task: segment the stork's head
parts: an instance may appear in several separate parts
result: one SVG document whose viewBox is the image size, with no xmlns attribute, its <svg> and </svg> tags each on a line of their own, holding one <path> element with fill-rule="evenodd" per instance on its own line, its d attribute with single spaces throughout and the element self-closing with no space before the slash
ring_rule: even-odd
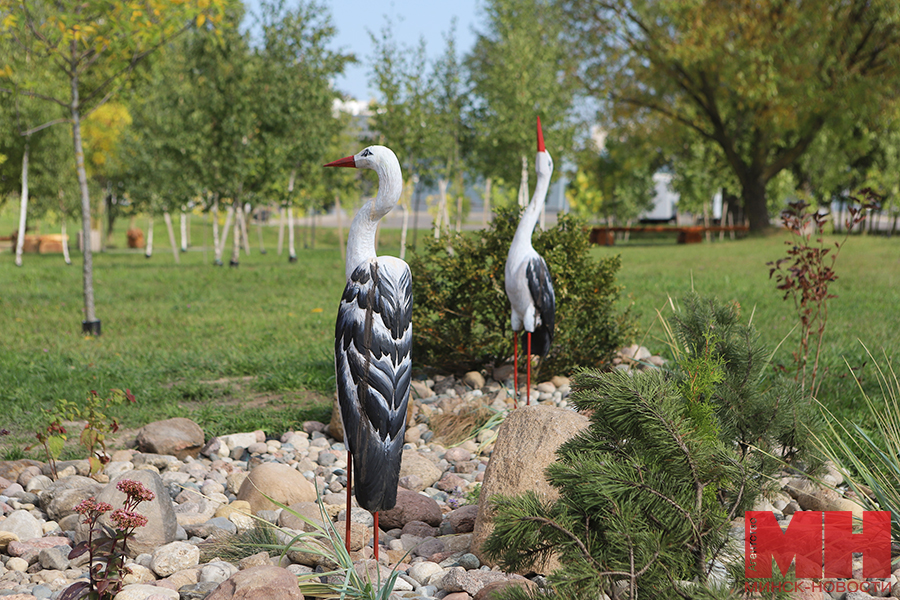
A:
<svg viewBox="0 0 900 600">
<path fill-rule="evenodd" d="M 356 155 L 346 157 L 324 165 L 326 167 L 337 167 L 364 168 L 378 171 L 380 167 L 388 166 L 391 163 L 398 163 L 396 156 L 389 148 L 379 145 L 373 145 L 364 149 Z"/>
<path fill-rule="evenodd" d="M 539 177 L 542 175 L 548 177 L 552 176 L 553 166 L 553 162 L 551 156 L 546 150 L 544 142 L 540 118 L 539 116 L 537 119 L 537 142 L 536 171 Z"/>
</svg>

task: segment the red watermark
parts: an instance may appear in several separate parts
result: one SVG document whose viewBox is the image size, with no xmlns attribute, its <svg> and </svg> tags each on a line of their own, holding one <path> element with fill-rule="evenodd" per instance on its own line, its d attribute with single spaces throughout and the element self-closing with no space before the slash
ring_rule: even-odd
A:
<svg viewBox="0 0 900 600">
<path fill-rule="evenodd" d="M 891 591 L 891 584 L 889 580 L 880 581 L 832 580 L 820 581 L 802 580 L 777 582 L 765 581 L 746 581 L 744 587 L 744 591 L 761 593 L 766 592 L 835 592 L 839 593 L 861 591 L 873 595 Z"/>
<path fill-rule="evenodd" d="M 745 575 L 748 579 L 772 577 L 772 563 L 773 559 L 783 575 L 787 573 L 793 560 L 795 567 L 795 577 L 799 579 L 819 579 L 852 578 L 852 553 L 862 553 L 864 578 L 889 578 L 891 564 L 890 513 L 886 511 L 867 511 L 863 513 L 862 533 L 854 533 L 851 511 L 804 511 L 795 513 L 787 529 L 783 532 L 773 513 L 765 511 L 746 511 L 745 516 Z M 796 584 L 801 582 L 786 582 L 780 585 Z M 852 582 L 830 582 L 835 584 Z"/>
</svg>

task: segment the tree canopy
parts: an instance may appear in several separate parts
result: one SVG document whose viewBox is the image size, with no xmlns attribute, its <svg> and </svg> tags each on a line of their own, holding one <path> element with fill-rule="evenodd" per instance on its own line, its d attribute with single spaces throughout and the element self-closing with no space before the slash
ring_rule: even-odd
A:
<svg viewBox="0 0 900 600">
<path fill-rule="evenodd" d="M 848 120 L 858 124 L 870 123 L 895 97 L 900 75 L 900 5 L 889 0 L 801 0 L 785 2 L 779 0 L 719 2 L 692 0 L 614 0 L 597 3 L 589 0 L 559 0 L 580 66 L 578 75 L 585 91 L 601 101 L 610 128 L 644 128 L 646 132 L 661 120 L 673 126 L 670 139 L 658 141 L 661 146 L 684 144 L 688 131 L 713 145 L 740 185 L 741 199 L 753 231 L 769 226 L 766 198 L 766 184 L 805 155 L 824 127 Z"/>
</svg>

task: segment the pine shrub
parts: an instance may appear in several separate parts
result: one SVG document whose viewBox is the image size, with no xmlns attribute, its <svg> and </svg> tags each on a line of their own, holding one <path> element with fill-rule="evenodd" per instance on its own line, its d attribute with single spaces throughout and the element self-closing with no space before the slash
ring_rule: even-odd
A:
<svg viewBox="0 0 900 600">
<path fill-rule="evenodd" d="M 769 457 L 786 444 L 798 444 L 800 427 L 812 426 L 810 400 L 795 390 L 799 386 L 766 368 L 767 354 L 750 325 L 739 324 L 739 307 L 691 295 L 670 329 L 677 344 L 674 369 L 629 373 L 582 370 L 575 376 L 572 400 L 577 409 L 590 414 L 591 425 L 558 449 L 558 461 L 546 469 L 547 479 L 560 495 L 550 503 L 530 493 L 518 497 L 491 497 L 495 511 L 494 530 L 482 549 L 508 570 L 527 570 L 555 553 L 562 567 L 549 576 L 551 591 L 543 597 L 566 599 L 625 598 L 728 598 L 733 592 L 720 586 L 739 563 L 742 540 L 728 540 L 730 522 L 748 510 L 779 464 Z M 803 446 L 780 450 L 783 456 L 794 461 L 805 457 Z M 514 590 L 507 597 L 525 597 Z"/>
<path fill-rule="evenodd" d="M 504 269 L 509 247 L 519 220 L 519 207 L 500 209 L 488 230 L 427 241 L 425 249 L 415 253 L 409 261 L 413 273 L 414 315 L 414 356 L 415 362 L 453 372 L 461 372 L 496 365 L 512 358 L 511 310 L 504 288 Z M 579 366 L 599 367 L 606 364 L 633 329 L 633 320 L 628 311 L 618 312 L 615 306 L 620 290 L 614 280 L 621 263 L 618 257 L 596 260 L 589 256 L 590 245 L 584 223 L 573 216 L 561 214 L 556 226 L 546 231 L 535 231 L 533 245 L 549 266 L 556 296 L 556 330 L 549 354 L 540 366 L 542 376 L 571 372 Z M 520 335 L 520 343 L 524 345 L 524 335 Z"/>
</svg>

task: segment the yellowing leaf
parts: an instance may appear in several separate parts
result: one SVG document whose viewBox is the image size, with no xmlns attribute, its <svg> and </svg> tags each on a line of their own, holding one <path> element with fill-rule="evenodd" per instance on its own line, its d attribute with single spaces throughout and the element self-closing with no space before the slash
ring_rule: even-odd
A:
<svg viewBox="0 0 900 600">
<path fill-rule="evenodd" d="M 310 311 L 313 313 L 319 313 L 323 312 L 323 309 L 321 308 L 315 308 Z"/>
<path fill-rule="evenodd" d="M 203 14 L 199 14 L 196 19 L 196 23 L 198 27 L 203 25 L 206 19 L 205 15 Z"/>
</svg>

